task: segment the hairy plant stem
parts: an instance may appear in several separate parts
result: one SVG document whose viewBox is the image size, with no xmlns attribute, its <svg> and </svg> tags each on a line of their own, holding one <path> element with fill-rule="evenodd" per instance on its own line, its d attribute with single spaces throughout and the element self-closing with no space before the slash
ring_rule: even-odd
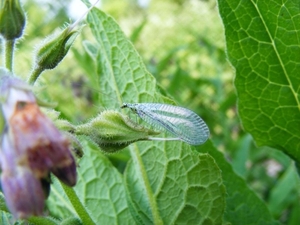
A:
<svg viewBox="0 0 300 225">
<path fill-rule="evenodd" d="M 40 75 L 43 71 L 44 70 L 40 67 L 37 67 L 33 69 L 28 79 L 28 83 L 32 85 L 34 85 L 35 82 Z"/>
<path fill-rule="evenodd" d="M 14 51 L 15 40 L 6 40 L 5 43 L 5 55 L 4 59 L 5 63 L 5 67 L 10 71 L 12 72 L 13 63 L 13 59 Z"/>
<path fill-rule="evenodd" d="M 37 217 L 33 216 L 35 217 L 31 217 L 27 219 L 29 223 L 31 223 L 37 225 L 57 225 L 59 221 L 56 221 L 50 218 L 44 217 Z"/>
<path fill-rule="evenodd" d="M 83 224 L 87 224 L 92 225 L 96 223 L 92 220 L 92 219 L 79 199 L 73 188 L 69 187 L 61 182 L 60 183 L 66 195 L 70 201 L 78 215 Z"/>
</svg>

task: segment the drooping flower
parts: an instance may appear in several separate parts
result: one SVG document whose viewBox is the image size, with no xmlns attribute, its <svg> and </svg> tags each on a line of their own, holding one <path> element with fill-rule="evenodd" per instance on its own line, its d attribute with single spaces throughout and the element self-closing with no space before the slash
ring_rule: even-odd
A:
<svg viewBox="0 0 300 225">
<path fill-rule="evenodd" d="M 6 71 L 0 70 L 0 96 L 2 100 L 1 105 L 3 115 L 6 123 L 6 127 L 2 135 L 0 160 L 2 169 L 1 180 L 3 190 L 7 204 L 14 216 L 18 218 L 26 218 L 32 215 L 39 215 L 43 212 L 45 196 L 42 182 L 48 178 L 50 172 L 57 176 L 61 181 L 70 186 L 76 185 L 76 166 L 75 161 L 70 151 L 69 141 L 40 110 L 37 104 L 34 96 L 29 87 L 22 81 L 8 74 Z"/>
</svg>

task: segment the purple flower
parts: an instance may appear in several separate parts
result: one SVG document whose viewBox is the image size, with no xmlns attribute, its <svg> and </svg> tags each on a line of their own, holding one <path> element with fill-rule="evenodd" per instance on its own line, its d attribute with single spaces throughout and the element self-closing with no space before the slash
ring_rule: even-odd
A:
<svg viewBox="0 0 300 225">
<path fill-rule="evenodd" d="M 1 181 L 3 190 L 8 207 L 12 213 L 16 218 L 25 218 L 31 215 L 41 215 L 43 211 L 44 205 L 44 193 L 40 181 L 36 178 L 32 172 L 28 167 L 20 165 L 15 161 L 19 159 L 15 155 L 16 152 L 12 152 L 13 147 L 9 141 L 7 135 L 4 135 L 2 142 L 1 163 L 3 171 L 1 177 Z"/>
<path fill-rule="evenodd" d="M 43 211 L 45 196 L 42 185 L 42 180 L 47 178 L 50 172 L 57 176 L 61 181 L 70 186 L 76 185 L 76 166 L 75 161 L 71 153 L 68 139 L 53 125 L 52 121 L 43 114 L 36 103 L 33 93 L 19 80 L 10 76 L 0 78 L 0 96 L 5 99 L 1 105 L 6 124 L 6 128 L 2 136 L 0 161 L 1 161 L 2 172 L 1 179 L 3 190 L 7 204 L 10 210 L 16 218 L 26 218 L 32 215 L 41 215 Z"/>
</svg>

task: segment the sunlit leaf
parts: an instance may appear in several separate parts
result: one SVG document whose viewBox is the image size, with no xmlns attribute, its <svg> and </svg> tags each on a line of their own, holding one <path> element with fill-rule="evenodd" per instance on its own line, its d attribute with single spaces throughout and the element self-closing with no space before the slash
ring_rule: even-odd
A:
<svg viewBox="0 0 300 225">
<path fill-rule="evenodd" d="M 247 1 L 233 0 L 219 0 L 219 10 L 224 23 L 228 56 L 232 64 L 236 70 L 236 75 L 235 84 L 238 96 L 238 107 L 240 116 L 245 130 L 251 133 L 258 145 L 266 145 L 277 148 L 284 151 L 298 161 L 300 160 L 300 78 L 300 10 L 298 1 L 252 0 Z"/>
<path fill-rule="evenodd" d="M 130 196 L 131 210 L 137 221 L 141 221 L 144 224 L 151 224 L 156 220 L 152 202 L 155 201 L 159 215 L 164 224 L 219 224 L 222 220 L 225 201 L 224 197 L 225 189 L 222 183 L 221 174 L 219 168 L 210 155 L 206 154 L 199 154 L 192 152 L 186 144 L 176 142 L 165 144 L 161 142 L 154 145 L 139 144 L 143 165 L 140 165 L 139 156 L 134 157 L 129 163 L 125 175 L 127 191 Z M 149 189 L 148 185 L 151 186 L 151 194 L 147 193 Z M 143 177 L 147 177 L 146 183 Z"/>
</svg>

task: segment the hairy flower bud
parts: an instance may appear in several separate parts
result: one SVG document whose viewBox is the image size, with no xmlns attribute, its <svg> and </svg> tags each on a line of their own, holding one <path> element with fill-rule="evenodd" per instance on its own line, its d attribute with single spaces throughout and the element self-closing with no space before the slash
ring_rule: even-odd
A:
<svg viewBox="0 0 300 225">
<path fill-rule="evenodd" d="M 35 56 L 35 63 L 34 68 L 28 79 L 28 82 L 33 85 L 43 71 L 48 69 L 52 69 L 56 67 L 63 59 L 65 57 L 80 31 L 80 28 L 76 30 L 75 29 L 82 20 L 87 13 L 97 4 L 98 0 L 74 23 L 70 25 L 60 32 L 45 39 L 43 43 L 38 47 Z"/>
<path fill-rule="evenodd" d="M 3 6 L 0 10 L 0 35 L 6 40 L 13 40 L 21 37 L 22 36 L 25 25 L 26 20 L 24 12 L 20 4 L 19 0 L 5 0 Z"/>
<path fill-rule="evenodd" d="M 85 135 L 91 138 L 103 151 L 107 153 L 111 153 L 116 152 L 126 147 L 132 143 L 143 140 L 148 140 L 150 135 L 157 135 L 158 133 L 152 130 L 143 127 L 135 123 L 128 118 L 118 112 L 109 110 L 103 112 L 89 122 L 85 124 L 77 126 L 75 133 Z"/>
<path fill-rule="evenodd" d="M 67 27 L 62 31 L 58 34 L 50 37 L 46 39 L 42 45 L 38 47 L 35 58 L 35 68 L 40 68 L 41 70 L 52 69 L 56 67 L 62 60 L 66 55 L 71 46 L 75 40 L 79 32 L 78 30 L 72 30 Z"/>
</svg>

